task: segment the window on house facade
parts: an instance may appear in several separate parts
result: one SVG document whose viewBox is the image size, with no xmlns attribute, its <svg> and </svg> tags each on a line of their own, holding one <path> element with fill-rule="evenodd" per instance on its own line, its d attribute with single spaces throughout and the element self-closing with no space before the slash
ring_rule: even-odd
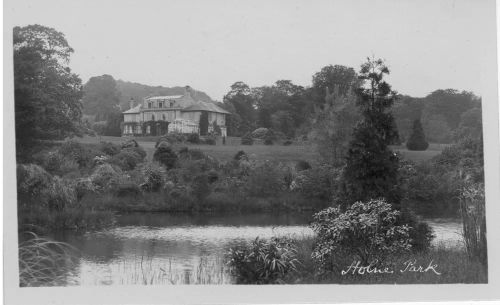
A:
<svg viewBox="0 0 500 305">
<path fill-rule="evenodd" d="M 153 113 L 151 116 L 151 120 L 154 121 L 155 121 L 155 117 Z"/>
<path fill-rule="evenodd" d="M 159 106 L 157 107 L 162 108 L 163 108 L 163 102 L 159 102 Z"/>
<path fill-rule="evenodd" d="M 174 104 L 174 102 L 170 102 L 170 108 L 172 108 Z"/>
<path fill-rule="evenodd" d="M 164 114 L 162 114 L 162 117 L 163 121 L 166 121 L 166 115 Z"/>
<path fill-rule="evenodd" d="M 152 102 L 148 102 L 148 108 L 152 108 Z"/>
</svg>

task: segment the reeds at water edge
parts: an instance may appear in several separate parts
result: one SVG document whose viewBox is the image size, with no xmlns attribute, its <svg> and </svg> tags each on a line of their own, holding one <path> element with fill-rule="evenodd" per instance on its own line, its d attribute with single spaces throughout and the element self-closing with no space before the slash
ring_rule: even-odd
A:
<svg viewBox="0 0 500 305">
<path fill-rule="evenodd" d="M 484 184 L 480 183 L 468 183 L 462 187 L 459 199 L 460 201 L 460 213 L 462 218 L 463 228 L 463 237 L 466 249 L 469 259 L 474 260 L 479 260 L 483 265 L 487 266 L 487 250 L 486 227 L 485 201 Z"/>
</svg>

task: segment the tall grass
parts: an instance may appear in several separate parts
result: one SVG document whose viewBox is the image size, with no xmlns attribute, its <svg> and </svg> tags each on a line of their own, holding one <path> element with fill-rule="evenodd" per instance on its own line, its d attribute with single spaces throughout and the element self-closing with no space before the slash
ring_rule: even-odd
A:
<svg viewBox="0 0 500 305">
<path fill-rule="evenodd" d="M 46 286 L 55 286 L 67 284 L 67 276 L 71 271 L 71 267 L 75 258 L 76 250 L 68 244 L 38 237 L 35 233 L 28 233 L 28 239 L 19 244 L 19 278 L 21 287 Z"/>
<path fill-rule="evenodd" d="M 106 284 L 135 285 L 209 285 L 232 284 L 232 279 L 225 263 L 222 257 L 217 256 L 214 258 L 202 257 L 193 269 L 176 269 L 172 267 L 172 262 L 169 261 L 161 265 L 154 263 L 152 258 L 139 257 L 134 263 L 122 262 L 114 269 L 110 275 L 110 280 Z M 89 284 L 99 284 L 94 282 Z"/>
<path fill-rule="evenodd" d="M 465 246 L 469 259 L 474 260 L 479 260 L 483 265 L 487 266 L 487 251 L 486 228 L 484 186 L 481 182 L 476 184 L 467 184 L 462 188 L 460 196 L 460 212 L 462 217 L 463 229 L 463 235 Z"/>
</svg>

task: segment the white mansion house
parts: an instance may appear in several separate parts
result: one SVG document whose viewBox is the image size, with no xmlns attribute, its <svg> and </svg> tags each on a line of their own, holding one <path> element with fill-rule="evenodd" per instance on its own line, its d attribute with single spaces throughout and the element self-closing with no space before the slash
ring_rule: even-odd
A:
<svg viewBox="0 0 500 305">
<path fill-rule="evenodd" d="M 219 126 L 222 137 L 227 135 L 226 126 L 226 116 L 229 112 L 212 103 L 194 100 L 187 89 L 184 95 L 164 96 L 154 96 L 145 98 L 141 104 L 135 106 L 132 98 L 130 102 L 130 109 L 123 112 L 124 117 L 123 136 L 157 135 L 161 135 L 172 132 L 187 133 L 199 133 L 199 123 L 202 112 L 207 112 L 209 125 L 207 130 L 210 132 L 214 130 L 214 126 Z"/>
</svg>

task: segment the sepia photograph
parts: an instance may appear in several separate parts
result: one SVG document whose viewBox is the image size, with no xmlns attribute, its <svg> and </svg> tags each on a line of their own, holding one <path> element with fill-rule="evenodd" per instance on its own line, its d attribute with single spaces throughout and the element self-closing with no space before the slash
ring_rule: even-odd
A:
<svg viewBox="0 0 500 305">
<path fill-rule="evenodd" d="M 498 241 L 491 237 L 491 226 L 499 220 L 484 190 L 498 193 L 498 181 L 489 184 L 487 177 L 498 177 L 498 118 L 495 1 L 442 0 L 434 1 L 299 1 L 204 1 L 24 0 L 4 2 L 4 46 L 8 97 L 4 117 L 9 116 L 12 148 L 11 172 L 3 175 L 14 183 L 4 211 L 13 226 L 5 229 L 11 250 L 17 255 L 11 284 L 28 294 L 30 287 L 86 288 L 89 293 L 104 286 L 123 288 L 212 286 L 252 287 L 337 287 L 391 285 L 391 289 L 433 284 L 458 284 L 488 288 L 491 283 L 492 246 Z M 487 152 L 494 163 L 484 165 Z"/>
</svg>

